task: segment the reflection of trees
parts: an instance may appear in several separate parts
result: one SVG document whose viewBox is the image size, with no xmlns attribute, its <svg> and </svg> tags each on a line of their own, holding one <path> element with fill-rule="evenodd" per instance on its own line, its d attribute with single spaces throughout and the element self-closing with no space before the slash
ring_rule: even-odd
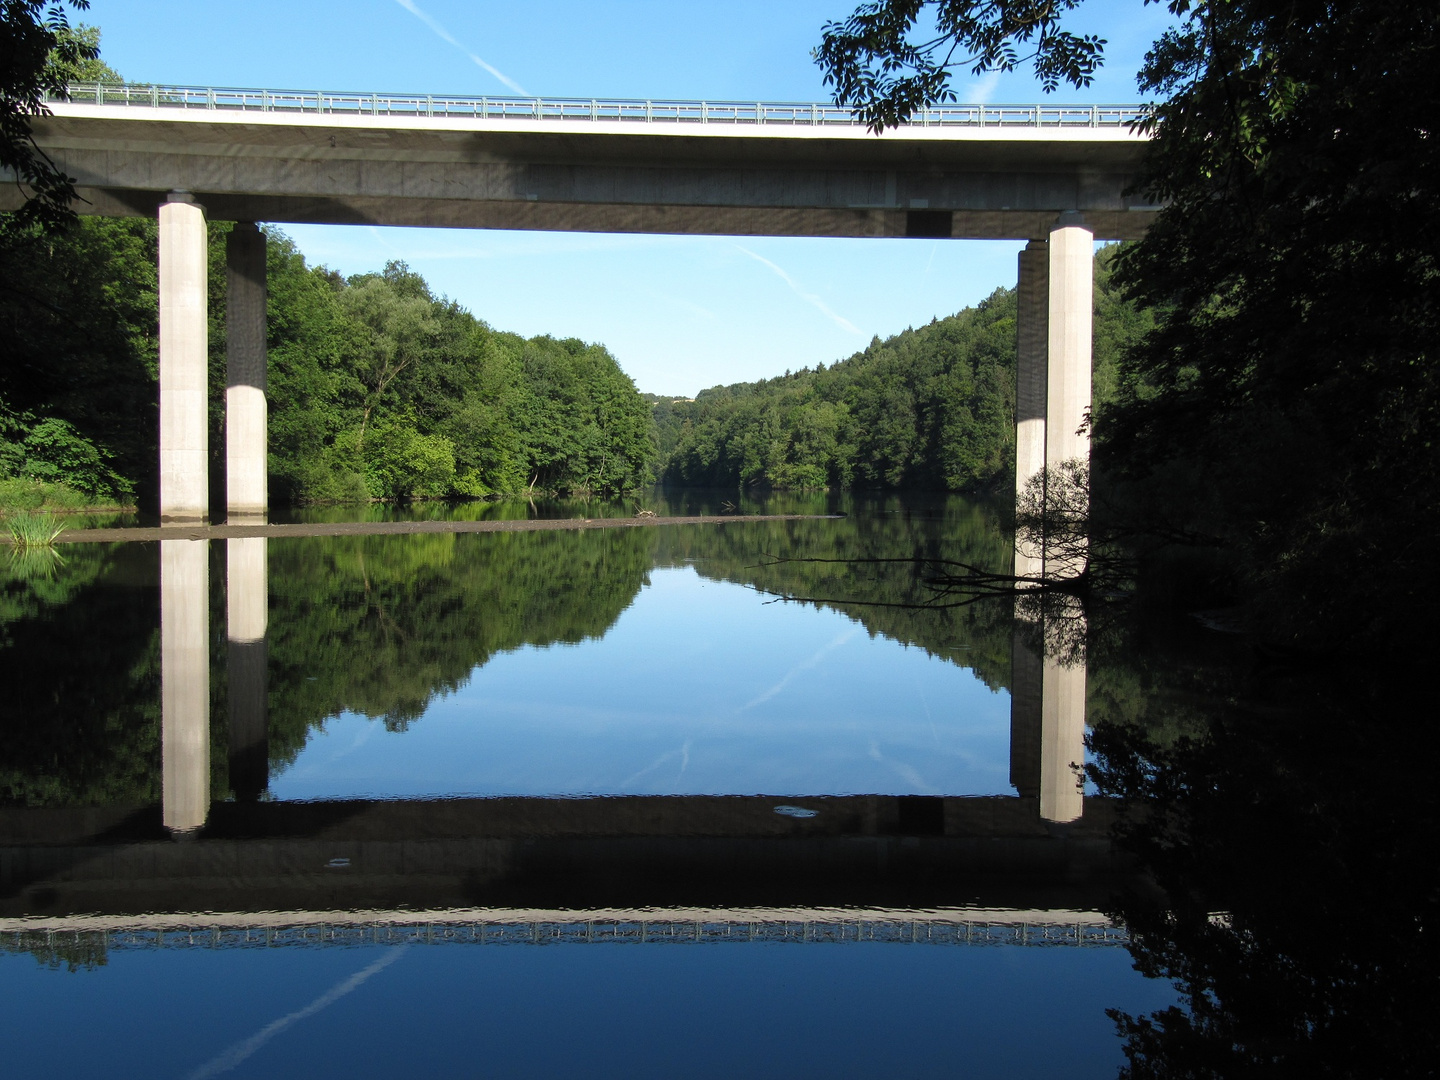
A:
<svg viewBox="0 0 1440 1080">
<path fill-rule="evenodd" d="M 601 636 L 634 599 L 650 569 L 648 529 L 571 532 L 362 536 L 272 542 L 270 550 L 270 742 L 272 761 L 290 761 L 303 746 L 311 726 L 346 710 L 382 719 L 397 730 L 420 716 L 434 697 L 453 692 L 495 654 L 527 645 L 543 646 Z"/>
<path fill-rule="evenodd" d="M 66 549 L 65 564 L 52 576 L 18 576 L 0 559 L 0 661 L 6 673 L 0 698 L 0 801 L 40 805 L 87 803 L 137 804 L 159 800 L 159 616 L 153 545 L 74 545 Z"/>
<path fill-rule="evenodd" d="M 958 497 L 925 502 L 821 496 L 751 509 L 849 510 L 849 516 L 819 520 L 568 532 L 354 536 L 270 541 L 269 744 L 272 765 L 292 761 L 315 726 L 347 709 L 403 728 L 498 652 L 601 636 L 634 599 L 653 565 L 694 564 L 700 573 L 778 596 L 807 595 L 879 634 L 971 670 L 996 691 L 1010 687 L 1013 603 L 987 602 L 949 610 L 927 609 L 923 562 L 945 558 L 991 569 L 1009 566 L 1012 551 L 1000 517 L 991 506 Z M 0 585 L 0 658 L 9 670 L 26 672 L 0 710 L 11 735 L 0 749 L 0 797 L 35 802 L 154 802 L 159 755 L 156 560 L 154 547 L 74 545 L 56 576 Z M 1157 682 L 1152 673 L 1115 675 L 1091 659 L 1091 697 L 1101 694 L 1114 714 L 1138 715 Z M 223 636 L 213 641 L 214 793 L 226 792 L 228 674 Z M 212 623 L 222 625 L 224 573 L 212 573 Z M 602 517 L 606 506 L 586 505 L 585 516 Z M 1047 631 L 1064 622 L 1048 612 Z M 656 500 L 663 513 L 682 509 Z"/>
<path fill-rule="evenodd" d="M 28 931 L 17 934 L 0 944 L 0 953 L 29 953 L 42 966 L 52 970 L 63 968 L 72 973 L 81 970 L 91 971 L 108 964 L 108 945 L 103 931 L 76 931 L 72 932 Z"/>
<path fill-rule="evenodd" d="M 1440 948 L 1435 935 L 1440 886 L 1434 855 L 1433 765 L 1412 746 L 1419 701 L 1347 693 L 1312 671 L 1247 687 L 1186 732 L 1120 722 L 1098 724 L 1092 734 L 1093 778 L 1101 789 L 1142 811 L 1123 820 L 1116 839 L 1139 858 L 1168 896 L 1162 904 L 1129 897 L 1117 908 L 1130 930 L 1137 965 L 1148 975 L 1175 979 L 1186 1005 L 1146 1017 L 1118 1016 L 1133 1077 L 1364 1076 L 1431 1075 L 1440 1056 L 1440 1031 L 1433 1019 Z"/>
<path fill-rule="evenodd" d="M 657 563 L 695 560 L 699 573 L 782 597 L 800 599 L 844 614 L 862 624 L 869 633 L 923 648 L 927 653 L 972 670 L 994 690 L 1009 683 L 1010 612 L 996 603 L 946 609 L 926 605 L 933 592 L 926 582 L 928 566 L 937 560 L 959 560 L 996 569 L 1010 564 L 1011 547 L 998 514 L 987 504 L 953 496 L 910 510 L 897 498 L 851 505 L 851 515 L 838 520 L 739 523 L 718 528 L 700 526 L 663 530 L 656 556 Z"/>
</svg>

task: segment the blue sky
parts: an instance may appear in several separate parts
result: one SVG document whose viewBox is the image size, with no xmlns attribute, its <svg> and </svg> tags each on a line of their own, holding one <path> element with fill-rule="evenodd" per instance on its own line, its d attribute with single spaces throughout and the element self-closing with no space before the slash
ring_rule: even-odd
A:
<svg viewBox="0 0 1440 1080">
<path fill-rule="evenodd" d="M 378 269 L 389 259 L 404 259 L 440 291 L 499 329 L 577 337 L 607 345 L 643 391 L 689 395 L 709 385 L 763 377 L 848 356 L 869 342 L 975 303 L 1000 286 L 1014 285 L 1016 243 L 1004 242 L 628 236 L 290 225 L 287 230 L 308 258 L 348 274 Z M 854 0 L 735 0 L 695 3 L 685 0 L 552 0 L 544 5 L 453 0 L 254 0 L 232 5 L 206 0 L 94 0 L 84 20 L 103 28 L 102 57 L 130 80 L 202 85 L 477 94 L 802 101 L 829 98 L 809 54 L 825 21 L 848 15 Z M 1137 101 L 1133 74 L 1168 17 L 1162 8 L 1135 0 L 1090 0 L 1073 25 L 1108 39 L 1108 63 L 1090 90 L 1058 92 L 1052 100 L 1115 103 Z M 962 101 L 1030 102 L 1043 96 L 1031 77 L 1017 74 L 959 81 Z"/>
</svg>

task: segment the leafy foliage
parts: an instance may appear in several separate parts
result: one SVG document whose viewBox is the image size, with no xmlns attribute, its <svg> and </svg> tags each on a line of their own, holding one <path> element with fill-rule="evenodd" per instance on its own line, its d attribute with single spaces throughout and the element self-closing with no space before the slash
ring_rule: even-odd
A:
<svg viewBox="0 0 1440 1080">
<path fill-rule="evenodd" d="M 66 484 L 94 502 L 130 502 L 154 488 L 158 330 L 156 310 L 156 226 L 142 219 L 85 219 L 50 235 L 36 225 L 0 231 L 0 347 L 6 362 L 0 368 L 0 476 Z"/>
<path fill-rule="evenodd" d="M 47 92 L 64 96 L 67 81 L 98 59 L 98 34 L 91 29 L 78 32 L 70 27 L 66 8 L 86 10 L 89 0 L 0 0 L 0 167 L 12 173 L 25 201 L 10 221 L 23 230 L 35 225 L 52 232 L 74 221 L 72 203 L 76 196 L 73 179 L 58 169 L 33 140 L 28 117 L 48 114 L 43 98 Z M 9 226 L 0 218 L 0 230 Z"/>
<path fill-rule="evenodd" d="M 1434 492 L 1440 467 L 1432 436 L 1440 408 L 1433 343 L 1440 337 L 1440 154 L 1429 113 L 1440 43 L 1440 15 L 1434 6 L 1375 0 L 1340 5 L 1269 0 L 1170 0 L 1175 25 L 1153 45 L 1140 76 L 1140 90 L 1162 98 L 1144 125 L 1153 137 L 1138 188 L 1164 207 L 1147 236 L 1120 257 L 1116 279 L 1140 308 L 1158 313 L 1160 322 L 1127 350 L 1109 406 L 1096 395 L 1096 464 L 1135 482 L 1134 504 L 1182 529 L 1221 538 L 1234 555 L 1237 581 L 1272 634 L 1315 645 L 1361 640 L 1376 648 L 1407 623 L 1399 614 L 1440 589 L 1435 564 L 1415 541 L 1440 527 Z M 829 28 L 819 57 L 841 98 L 859 103 L 877 128 L 902 120 L 920 102 L 945 96 L 944 60 L 964 51 L 982 71 L 1053 33 L 1070 5 L 1044 5 L 1007 22 L 1007 8 L 976 0 L 936 5 L 935 37 L 916 46 L 911 34 L 929 5 L 911 0 L 862 5 L 848 23 Z M 1046 53 L 1036 50 L 1042 81 L 1083 85 L 1088 73 L 1079 63 L 1044 71 Z M 1356 568 L 1384 564 L 1383 575 L 1356 574 Z"/>
<path fill-rule="evenodd" d="M 1440 527 L 1433 495 L 1440 471 L 1433 435 L 1440 409 L 1434 342 L 1440 334 L 1440 154 L 1425 104 L 1433 98 L 1440 18 L 1434 7 L 1376 0 L 1336 6 L 1251 0 L 1229 5 L 1176 5 L 1180 24 L 1155 44 L 1141 77 L 1144 89 L 1170 96 L 1158 106 L 1144 184 L 1168 205 L 1147 237 L 1120 260 L 1119 276 L 1133 297 L 1164 310 L 1160 324 L 1125 358 L 1120 401 L 1097 419 L 1099 461 L 1107 467 L 1164 486 L 1168 505 L 1226 539 L 1242 560 L 1244 580 L 1273 631 L 1315 644 L 1349 639 L 1377 644 L 1395 631 L 1411 632 L 1403 613 L 1439 588 L 1435 567 L 1415 541 Z M 1355 574 L 1356 567 L 1385 565 L 1379 576 Z"/>
<path fill-rule="evenodd" d="M 705 390 L 692 402 L 656 398 L 653 406 L 667 484 L 793 488 L 840 487 L 973 491 L 1008 483 L 1013 470 L 1016 304 L 1014 289 L 1002 289 L 974 308 L 896 336 L 835 364 L 778 378 Z M 1108 401 L 1115 391 L 1117 354 L 1153 323 L 1153 315 L 1119 296 L 1111 281 L 1116 249 L 1106 249 L 1096 259 L 1096 339 L 1094 366 L 1097 401 Z"/>
<path fill-rule="evenodd" d="M 1352 674 L 1273 668 L 1255 678 L 1205 687 L 1211 703 L 1166 739 L 1155 727 L 1104 721 L 1093 729 L 1090 777 L 1102 791 L 1144 811 L 1122 817 L 1116 838 L 1121 849 L 1139 858 L 1164 894 L 1119 897 L 1115 912 L 1128 926 L 1137 967 L 1149 977 L 1173 979 L 1182 1004 L 1144 1017 L 1111 1012 L 1126 1040 L 1126 1080 L 1172 1077 L 1400 1077 L 1432 1075 L 1440 1042 L 1429 1018 L 1437 957 L 1434 930 L 1440 886 L 1430 853 L 1435 823 L 1424 756 L 1413 753 L 1412 719 L 1425 702 L 1407 689 L 1358 687 Z"/>
<path fill-rule="evenodd" d="M 1062 79 L 1077 86 L 1088 86 L 1101 63 L 1105 41 L 1093 35 L 1075 35 L 1063 29 L 1060 18 L 1082 0 L 876 0 L 860 5 L 847 20 L 825 24 L 822 42 L 813 55 L 838 103 L 856 107 L 869 126 L 877 132 L 901 123 L 924 105 L 957 100 L 949 82 L 954 69 L 968 69 L 972 75 L 1010 71 L 1029 60 L 1047 93 L 1055 90 Z"/>
<path fill-rule="evenodd" d="M 469 497 L 525 491 L 624 491 L 649 480 L 654 451 L 648 411 L 629 379 L 603 346 L 497 333 L 453 302 L 434 297 L 423 279 L 400 263 L 349 280 L 307 264 L 289 240 L 277 233 L 268 242 L 270 446 L 273 495 L 278 502 L 418 497 Z M 0 233 L 0 278 L 15 285 L 0 290 L 0 349 L 9 361 L 0 371 L 0 477 L 63 483 L 97 502 L 153 502 L 156 489 L 157 228 L 153 220 L 84 218 L 56 235 L 34 226 Z M 225 348 L 225 223 L 210 224 L 210 409 L 213 491 L 223 491 Z"/>
</svg>

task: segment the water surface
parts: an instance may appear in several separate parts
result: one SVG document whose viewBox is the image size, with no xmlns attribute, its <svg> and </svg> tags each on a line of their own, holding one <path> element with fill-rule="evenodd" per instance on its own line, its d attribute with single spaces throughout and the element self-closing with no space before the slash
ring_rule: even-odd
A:
<svg viewBox="0 0 1440 1080">
<path fill-rule="evenodd" d="M 1046 657 L 1046 634 L 1004 602 L 938 608 L 916 567 L 887 561 L 921 556 L 1004 570 L 1012 557 L 1001 515 L 980 501 L 821 500 L 736 509 L 844 511 L 824 520 L 535 533 L 441 534 L 73 545 L 50 567 L 11 566 L 0 590 L 0 661 L 7 667 L 0 827 L 8 859 L 0 928 L 0 988 L 20 1031 L 12 1061 L 57 1075 L 207 1076 L 775 1076 L 1112 1076 L 1123 1057 L 1105 1007 L 1144 1013 L 1174 1000 L 1169 984 L 1143 979 L 1099 907 L 1126 873 L 1104 840 L 1111 804 L 1077 786 L 1085 726 L 1097 713 L 1149 723 L 1134 705 L 1157 692 L 1151 668 L 1092 669 Z M 463 507 L 459 513 L 629 517 L 627 505 Z M 663 512 L 719 512 L 727 500 L 697 494 L 658 505 Z"/>
</svg>

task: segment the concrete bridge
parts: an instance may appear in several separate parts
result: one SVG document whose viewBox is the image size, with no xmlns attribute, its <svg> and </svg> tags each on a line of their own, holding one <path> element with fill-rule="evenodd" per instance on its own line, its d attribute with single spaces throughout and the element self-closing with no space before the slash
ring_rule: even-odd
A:
<svg viewBox="0 0 1440 1080">
<path fill-rule="evenodd" d="M 1092 240 L 1139 237 L 1158 209 L 1128 193 L 1146 141 L 1132 127 L 1144 114 L 1138 106 L 949 106 L 925 109 L 909 126 L 874 136 L 847 110 L 819 104 L 475 98 L 175 87 L 79 85 L 32 124 L 37 144 L 78 183 L 82 214 L 159 216 L 161 520 L 192 522 L 208 516 L 206 393 L 206 215 L 239 222 L 228 248 L 227 512 L 232 518 L 266 511 L 265 261 L 258 221 L 652 233 L 1030 240 L 1019 266 L 1017 486 L 1049 463 L 1088 455 L 1088 437 L 1078 434 L 1090 402 Z M 13 187 L 2 187 L 0 209 L 18 204 Z"/>
</svg>

